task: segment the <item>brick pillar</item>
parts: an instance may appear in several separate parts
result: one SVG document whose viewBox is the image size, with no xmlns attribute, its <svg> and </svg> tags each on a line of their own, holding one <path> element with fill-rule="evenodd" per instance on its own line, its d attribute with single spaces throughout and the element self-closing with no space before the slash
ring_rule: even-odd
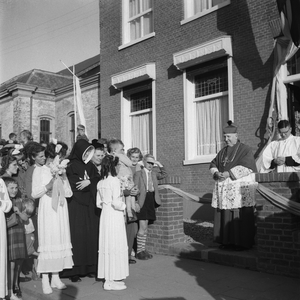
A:
<svg viewBox="0 0 300 300">
<path fill-rule="evenodd" d="M 160 196 L 162 201 L 162 205 L 157 209 L 156 214 L 157 219 L 153 224 L 149 225 L 148 230 L 147 244 L 146 246 L 149 251 L 153 253 L 163 254 L 167 254 L 170 246 L 184 241 L 183 214 L 183 201 L 181 197 L 171 191 L 172 190 L 164 189 L 160 191 Z"/>
<path fill-rule="evenodd" d="M 295 277 L 300 277 L 300 217 L 283 210 L 271 203 L 257 192 L 257 207 L 258 211 L 257 216 L 257 243 L 258 257 L 257 270 Z M 259 183 L 285 197 L 294 201 L 299 201 L 298 194 L 300 174 L 294 173 L 271 173 L 267 174 L 257 174 L 256 179 Z"/>
</svg>

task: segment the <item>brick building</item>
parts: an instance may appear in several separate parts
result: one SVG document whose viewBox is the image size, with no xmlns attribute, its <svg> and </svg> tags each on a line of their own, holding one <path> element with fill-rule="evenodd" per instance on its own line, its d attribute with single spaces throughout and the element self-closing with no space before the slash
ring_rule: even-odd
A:
<svg viewBox="0 0 300 300">
<path fill-rule="evenodd" d="M 73 143 L 75 138 L 75 128 L 73 90 L 73 78 L 68 70 L 63 70 L 57 73 L 34 69 L 23 74 L 17 76 L 1 84 L 0 89 L 0 137 L 7 140 L 9 133 L 13 132 L 18 135 L 22 130 L 26 129 L 30 130 L 33 134 L 35 141 L 48 141 L 54 137 L 67 143 L 70 148 Z M 90 139 L 97 138 L 100 130 L 99 123 L 100 102 L 99 97 L 99 80 L 100 72 L 99 55 L 98 55 L 75 65 L 76 76 L 80 78 L 80 82 L 84 112 L 87 124 Z"/>
<path fill-rule="evenodd" d="M 235 1 L 225 0 L 213 1 L 180 0 L 148 1 L 136 0 L 110 1 L 100 0 L 100 26 L 101 46 L 100 53 L 101 75 L 101 117 L 102 135 L 107 137 L 114 136 L 121 137 L 127 147 L 138 146 L 145 152 L 151 152 L 167 166 L 169 173 L 177 178 L 173 183 L 178 183 L 183 190 L 195 193 L 204 198 L 209 197 L 213 187 L 213 181 L 208 171 L 209 163 L 222 146 L 222 128 L 229 118 L 239 125 L 239 134 L 241 141 L 251 146 L 254 154 L 258 154 L 266 141 L 266 122 L 269 108 L 272 77 L 274 36 L 269 24 L 279 19 L 276 0 L 258 1 L 245 0 Z"/>
</svg>

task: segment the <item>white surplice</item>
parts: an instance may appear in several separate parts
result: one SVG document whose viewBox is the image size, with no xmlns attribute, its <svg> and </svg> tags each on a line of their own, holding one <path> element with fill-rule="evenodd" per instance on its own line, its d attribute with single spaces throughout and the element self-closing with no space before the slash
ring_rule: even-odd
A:
<svg viewBox="0 0 300 300">
<path fill-rule="evenodd" d="M 7 233 L 5 213 L 9 212 L 11 210 L 12 206 L 12 202 L 9 197 L 4 181 L 0 178 L 0 204 L 1 202 L 0 209 L 0 298 L 4 298 L 7 294 L 7 238 Z"/>
<path fill-rule="evenodd" d="M 279 157 L 287 157 L 291 156 L 295 162 L 300 163 L 300 137 L 296 137 L 291 134 L 286 140 L 280 140 L 271 142 L 266 148 L 263 153 L 262 165 L 260 173 L 268 173 L 274 169 L 270 169 L 272 160 Z M 300 172 L 300 166 L 287 166 L 284 164 L 277 167 L 277 172 Z"/>
</svg>

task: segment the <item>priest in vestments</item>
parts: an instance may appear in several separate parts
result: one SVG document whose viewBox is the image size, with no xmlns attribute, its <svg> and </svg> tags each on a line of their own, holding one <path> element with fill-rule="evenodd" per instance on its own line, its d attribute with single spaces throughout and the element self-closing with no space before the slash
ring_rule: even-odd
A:
<svg viewBox="0 0 300 300">
<path fill-rule="evenodd" d="M 275 170 L 278 172 L 300 172 L 300 137 L 294 136 L 291 133 L 292 129 L 288 120 L 281 120 L 278 124 L 278 131 L 280 139 L 276 141 L 272 141 L 265 149 L 263 153 L 262 166 L 260 170 L 261 173 L 265 173 L 270 172 Z"/>
<path fill-rule="evenodd" d="M 255 225 L 254 212 L 256 185 L 255 178 L 256 166 L 253 154 L 251 148 L 238 140 L 237 127 L 229 120 L 227 126 L 223 128 L 225 147 L 221 149 L 210 165 L 210 171 L 215 181 L 215 185 L 213 193 L 212 205 L 215 209 L 214 232 L 214 236 L 215 242 L 219 243 L 221 249 L 227 249 L 239 251 L 250 248 L 254 245 Z"/>
</svg>

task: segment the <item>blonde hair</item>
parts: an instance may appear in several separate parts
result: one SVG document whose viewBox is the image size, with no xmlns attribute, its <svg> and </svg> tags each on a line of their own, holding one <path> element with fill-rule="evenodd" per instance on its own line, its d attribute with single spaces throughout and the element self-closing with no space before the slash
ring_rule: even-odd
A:
<svg viewBox="0 0 300 300">
<path fill-rule="evenodd" d="M 35 210 L 35 202 L 31 199 L 25 198 L 22 202 L 22 211 L 26 213 L 28 216 L 32 216 Z"/>
</svg>

